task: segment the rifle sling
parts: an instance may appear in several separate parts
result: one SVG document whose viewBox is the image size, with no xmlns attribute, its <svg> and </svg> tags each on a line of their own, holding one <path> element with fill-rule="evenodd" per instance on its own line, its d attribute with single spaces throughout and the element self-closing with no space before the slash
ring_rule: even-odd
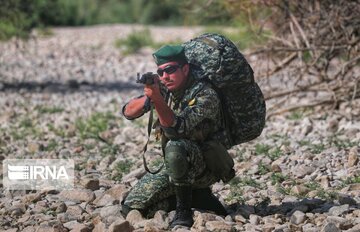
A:
<svg viewBox="0 0 360 232">
<path fill-rule="evenodd" d="M 151 103 L 150 114 L 149 112 L 148 129 L 148 138 L 146 143 L 143 149 L 143 154 L 142 159 L 143 157 L 143 163 L 144 167 L 147 172 L 152 174 L 156 174 L 160 172 L 164 166 L 164 162 L 158 170 L 154 171 L 154 172 L 149 169 L 146 161 L 145 154 L 147 150 L 147 146 L 150 141 L 150 137 L 152 128 L 153 120 L 153 106 Z"/>
</svg>

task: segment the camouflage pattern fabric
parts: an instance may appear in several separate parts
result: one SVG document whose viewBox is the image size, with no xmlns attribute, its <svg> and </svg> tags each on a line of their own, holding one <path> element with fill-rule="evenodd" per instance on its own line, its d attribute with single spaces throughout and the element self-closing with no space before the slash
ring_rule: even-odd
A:
<svg viewBox="0 0 360 232">
<path fill-rule="evenodd" d="M 220 101 L 216 92 L 206 83 L 196 81 L 190 77 L 190 82 L 188 87 L 183 93 L 174 93 L 174 104 L 173 108 L 178 122 L 174 127 L 163 129 L 170 131 L 172 139 L 167 142 L 165 146 L 184 146 L 187 153 L 190 166 L 186 179 L 187 184 L 191 184 L 193 188 L 205 188 L 220 180 L 216 177 L 205 167 L 204 155 L 201 149 L 203 140 L 211 139 L 212 132 L 221 130 L 221 126 Z M 143 211 L 147 211 L 149 216 L 153 212 L 159 209 L 167 210 L 170 204 L 166 199 L 175 194 L 174 185 L 170 180 L 169 175 L 169 171 L 167 167 L 155 175 L 148 173 L 133 187 L 123 203 L 129 207 Z"/>
<path fill-rule="evenodd" d="M 249 141 L 260 135 L 265 124 L 265 118 L 266 110 L 264 98 L 259 86 L 255 83 L 252 69 L 246 60 L 233 43 L 222 35 L 206 33 L 183 44 L 185 51 L 185 55 L 191 65 L 191 71 L 195 78 L 206 80 L 212 84 L 214 89 L 218 92 L 221 100 L 222 110 L 224 114 L 226 130 L 219 133 L 214 137 L 221 141 L 226 148 L 245 142 Z"/>
<path fill-rule="evenodd" d="M 208 83 L 197 81 L 193 81 L 193 84 L 188 88 L 186 90 L 181 97 L 175 95 L 173 98 L 174 104 L 173 110 L 174 110 L 176 117 L 176 125 L 169 128 L 164 128 L 165 134 L 169 133 L 170 135 L 166 137 L 185 138 L 196 141 L 203 141 L 207 139 L 215 132 L 221 130 L 222 126 L 222 122 L 220 108 L 220 101 L 217 93 L 211 87 Z"/>
<path fill-rule="evenodd" d="M 148 215 L 151 215 L 159 209 L 168 210 L 170 204 L 165 200 L 169 197 L 175 194 L 174 184 L 170 181 L 167 168 L 165 168 L 155 175 L 148 173 L 140 179 L 138 183 L 132 188 L 129 194 L 123 203 L 131 208 L 146 211 Z M 204 188 L 213 184 L 219 180 L 207 170 L 199 145 L 195 142 L 189 140 L 181 139 L 177 141 L 170 141 L 170 143 L 180 143 L 185 146 L 188 154 L 190 166 L 189 172 L 187 176 L 189 183 L 191 183 L 193 188 Z"/>
</svg>

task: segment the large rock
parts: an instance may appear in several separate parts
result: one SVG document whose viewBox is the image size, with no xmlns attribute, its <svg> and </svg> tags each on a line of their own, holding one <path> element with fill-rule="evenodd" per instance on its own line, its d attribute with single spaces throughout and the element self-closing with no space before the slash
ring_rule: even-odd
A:
<svg viewBox="0 0 360 232">
<path fill-rule="evenodd" d="M 108 206 L 119 203 L 119 201 L 112 197 L 112 196 L 108 194 L 104 194 L 96 198 L 93 202 L 97 207 L 101 207 Z"/>
<path fill-rule="evenodd" d="M 233 226 L 226 223 L 223 221 L 209 221 L 205 223 L 205 226 L 208 231 L 231 231 L 232 227 Z"/>
<path fill-rule="evenodd" d="M 90 190 L 85 189 L 81 190 L 82 189 L 76 189 L 72 190 L 64 190 L 60 192 L 60 197 L 64 198 L 65 199 L 73 201 L 86 202 L 90 202 L 94 200 L 95 198 L 95 194 Z"/>
<path fill-rule="evenodd" d="M 321 232 L 341 232 L 341 231 L 334 223 L 330 222 L 328 223 L 327 223 L 322 227 Z"/>
<path fill-rule="evenodd" d="M 15 216 L 16 217 L 20 216 L 24 214 L 26 210 L 26 205 L 22 203 L 17 203 L 10 207 L 10 210 L 9 208 L 8 212 L 11 216 Z"/>
<path fill-rule="evenodd" d="M 333 216 L 338 216 L 349 211 L 349 205 L 345 204 L 345 205 L 338 206 L 334 206 L 329 209 L 329 214 Z"/>
<path fill-rule="evenodd" d="M 83 208 L 78 205 L 73 205 L 75 206 L 71 206 L 67 207 L 67 209 L 66 213 L 71 216 L 76 218 L 81 219 L 83 211 L 84 212 L 85 212 Z"/>
<path fill-rule="evenodd" d="M 249 219 L 250 223 L 254 225 L 258 225 L 261 219 L 262 218 L 257 215 L 251 214 L 249 217 Z"/>
<path fill-rule="evenodd" d="M 126 219 L 128 221 L 129 221 L 131 225 L 135 226 L 135 228 L 139 228 L 141 224 L 143 226 L 145 225 L 146 220 L 142 217 L 141 213 L 137 210 L 132 210 L 127 214 Z"/>
<path fill-rule="evenodd" d="M 310 175 L 312 173 L 316 170 L 315 168 L 304 164 L 300 165 L 298 165 L 293 167 L 291 170 L 291 171 L 296 177 L 301 178 L 305 177 L 306 175 Z"/>
<path fill-rule="evenodd" d="M 107 206 L 102 208 L 100 212 L 101 219 L 102 218 L 104 219 L 110 216 L 121 216 L 121 207 L 118 205 L 115 205 L 111 206 Z"/>
<path fill-rule="evenodd" d="M 119 184 L 112 187 L 105 192 L 105 194 L 107 194 L 114 198 L 114 199 L 119 201 L 120 202 L 125 198 L 128 192 L 127 186 L 123 184 Z"/>
<path fill-rule="evenodd" d="M 98 190 L 99 188 L 99 179 L 89 178 L 83 178 L 85 179 L 81 179 L 81 183 L 84 188 L 89 189 L 93 191 Z"/>
<path fill-rule="evenodd" d="M 294 224 L 298 225 L 304 222 L 306 218 L 306 215 L 301 211 L 295 211 L 292 215 L 290 219 L 290 222 Z"/>
<path fill-rule="evenodd" d="M 123 219 L 119 219 L 117 220 L 111 224 L 108 230 L 108 232 L 131 232 L 135 229 L 130 225 L 129 221 L 127 221 Z"/>
</svg>

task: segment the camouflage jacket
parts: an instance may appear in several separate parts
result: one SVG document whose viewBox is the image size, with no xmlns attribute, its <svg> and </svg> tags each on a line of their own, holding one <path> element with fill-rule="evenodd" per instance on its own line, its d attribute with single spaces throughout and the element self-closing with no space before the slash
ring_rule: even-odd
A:
<svg viewBox="0 0 360 232">
<path fill-rule="evenodd" d="M 197 80 L 196 80 L 190 76 L 190 77 L 183 91 L 174 93 L 171 94 L 171 107 L 175 115 L 176 119 L 171 127 L 161 127 L 158 121 L 154 124 L 158 132 L 160 127 L 162 131 L 167 139 L 172 139 L 174 140 L 182 138 L 188 139 L 200 143 L 206 140 L 219 139 L 219 134 L 223 134 L 223 122 L 221 112 L 221 103 L 218 95 L 209 83 Z M 143 113 L 148 112 L 150 107 L 145 107 Z M 162 93 L 164 97 L 167 94 L 163 88 Z M 123 109 L 124 111 L 126 104 Z"/>
<path fill-rule="evenodd" d="M 183 92 L 177 93 L 173 93 L 172 98 L 173 104 L 172 108 L 176 118 L 174 124 L 170 127 L 162 127 L 166 137 L 170 139 L 175 139 L 184 138 L 198 142 L 202 142 L 211 139 L 215 132 L 221 130 L 222 122 L 220 108 L 221 110 L 220 100 L 216 92 L 208 83 L 196 80 L 190 77 L 190 80 L 187 84 L 187 86 Z"/>
</svg>

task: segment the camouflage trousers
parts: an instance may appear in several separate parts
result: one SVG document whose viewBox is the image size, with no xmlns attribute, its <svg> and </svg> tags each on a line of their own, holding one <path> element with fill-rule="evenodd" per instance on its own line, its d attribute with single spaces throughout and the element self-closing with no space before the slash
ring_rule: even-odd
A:
<svg viewBox="0 0 360 232">
<path fill-rule="evenodd" d="M 133 187 L 123 203 L 127 206 L 133 209 L 137 209 L 143 212 L 146 211 L 148 216 L 161 209 L 162 210 L 169 211 L 171 207 L 170 198 L 175 195 L 175 186 L 171 181 L 169 177 L 169 170 L 166 165 L 158 174 L 152 174 L 148 173 L 141 178 L 137 184 Z M 194 189 L 207 187 L 213 184 L 219 180 L 207 169 L 200 146 L 196 143 L 189 140 L 182 139 L 175 141 L 170 140 L 166 146 L 184 146 L 187 153 L 187 159 L 189 162 L 189 169 L 187 173 L 186 178 L 189 183 Z"/>
</svg>

